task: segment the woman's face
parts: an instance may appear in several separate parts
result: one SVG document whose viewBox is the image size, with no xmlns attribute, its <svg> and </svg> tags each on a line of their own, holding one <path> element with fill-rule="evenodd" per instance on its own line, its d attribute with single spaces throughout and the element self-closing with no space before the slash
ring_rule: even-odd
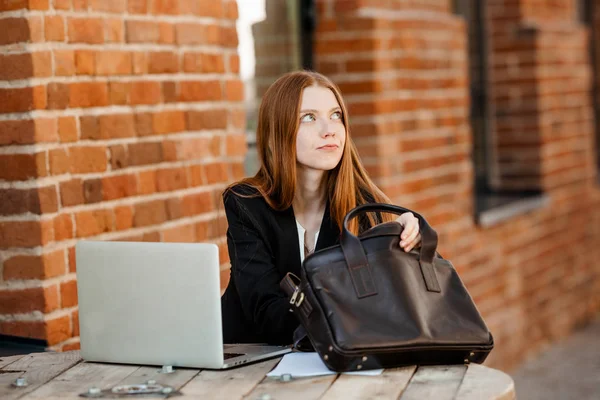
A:
<svg viewBox="0 0 600 400">
<path fill-rule="evenodd" d="M 307 168 L 327 171 L 335 168 L 341 160 L 346 138 L 346 129 L 342 120 L 342 111 L 334 94 L 330 89 L 320 86 L 311 86 L 304 89 L 301 100 L 299 120 L 299 125 L 296 142 L 296 154 L 298 166 Z"/>
</svg>

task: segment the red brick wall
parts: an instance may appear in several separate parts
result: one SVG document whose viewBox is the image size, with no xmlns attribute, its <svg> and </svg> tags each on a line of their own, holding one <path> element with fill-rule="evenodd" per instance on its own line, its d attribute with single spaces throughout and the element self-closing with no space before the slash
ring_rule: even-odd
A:
<svg viewBox="0 0 600 400">
<path fill-rule="evenodd" d="M 495 153 L 492 182 L 497 189 L 543 189 L 550 200 L 545 206 L 486 228 L 475 224 L 473 169 L 470 153 L 474 138 L 469 119 L 469 67 L 465 21 L 451 13 L 451 1 L 437 0 L 422 2 L 360 0 L 352 1 L 319 1 L 319 27 L 316 36 L 317 69 L 333 78 L 340 86 L 349 106 L 352 133 L 370 173 L 395 202 L 423 213 L 440 235 L 440 253 L 453 261 L 496 338 L 496 347 L 487 364 L 508 370 L 593 317 L 600 309 L 600 267 L 596 261 L 600 256 L 600 189 L 597 178 L 590 91 L 590 68 L 585 27 L 576 21 L 572 2 L 494 0 L 487 2 L 488 91 L 490 134 Z"/>
<path fill-rule="evenodd" d="M 225 221 L 216 217 L 220 192 L 227 183 L 242 176 L 245 150 L 243 90 L 239 77 L 236 28 L 237 8 L 235 0 L 187 1 L 161 0 L 50 0 L 24 1 L 0 1 L 0 219 L 0 333 L 45 339 L 52 348 L 65 350 L 78 347 L 78 321 L 74 245 L 78 239 L 169 241 L 214 241 L 221 246 L 224 266 L 227 262 L 224 235 Z"/>
</svg>

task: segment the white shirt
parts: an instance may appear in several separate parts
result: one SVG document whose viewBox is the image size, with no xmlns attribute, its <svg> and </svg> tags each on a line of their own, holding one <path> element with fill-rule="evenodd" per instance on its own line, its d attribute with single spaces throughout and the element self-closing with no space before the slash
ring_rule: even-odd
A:
<svg viewBox="0 0 600 400">
<path fill-rule="evenodd" d="M 299 244 L 300 251 L 301 263 L 303 263 L 305 256 L 305 252 L 304 248 L 305 242 L 305 235 L 306 231 L 300 224 L 296 218 L 296 223 L 298 232 Z M 319 231 L 317 231 L 315 235 L 314 243 L 314 247 L 316 247 L 317 239 L 318 239 Z"/>
</svg>

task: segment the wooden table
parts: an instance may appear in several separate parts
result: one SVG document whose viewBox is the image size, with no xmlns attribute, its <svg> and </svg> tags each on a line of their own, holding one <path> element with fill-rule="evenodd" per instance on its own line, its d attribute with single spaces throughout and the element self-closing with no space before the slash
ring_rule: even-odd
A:
<svg viewBox="0 0 600 400">
<path fill-rule="evenodd" d="M 434 399 L 438 400 L 451 399 L 479 400 L 490 399 L 503 400 L 516 398 L 512 378 L 502 372 L 476 364 L 466 365 L 419 367 L 415 366 L 386 370 L 379 376 L 332 375 L 315 378 L 292 379 L 286 382 L 264 376 L 280 361 L 274 359 L 230 370 L 218 371 L 176 368 L 173 373 L 163 373 L 160 368 L 82 362 L 78 350 L 64 353 L 38 353 L 0 358 L 0 399 L 85 399 L 79 394 L 86 394 L 93 387 L 105 390 L 121 385 L 138 385 L 148 382 L 170 387 L 174 392 L 169 395 L 120 395 L 127 398 L 224 399 L 278 400 L 339 399 Z M 27 385 L 19 387 L 14 385 L 18 378 L 24 378 Z"/>
</svg>

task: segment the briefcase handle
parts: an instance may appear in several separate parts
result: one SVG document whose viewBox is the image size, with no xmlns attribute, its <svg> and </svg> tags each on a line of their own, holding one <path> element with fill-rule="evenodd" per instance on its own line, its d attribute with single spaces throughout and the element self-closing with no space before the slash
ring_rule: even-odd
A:
<svg viewBox="0 0 600 400">
<path fill-rule="evenodd" d="M 367 258 L 359 238 L 352 234 L 348 229 L 348 223 L 355 217 L 366 212 L 387 212 L 400 215 L 407 212 L 411 212 L 418 219 L 421 238 L 420 256 L 419 260 L 422 274 L 428 291 L 437 292 L 441 291 L 433 265 L 433 260 L 435 256 L 438 242 L 437 234 L 421 215 L 411 210 L 394 205 L 382 203 L 367 203 L 356 207 L 346 214 L 341 235 L 341 246 L 358 297 L 361 298 L 377 294 L 375 284 L 372 278 L 371 269 L 368 263 Z"/>
</svg>

